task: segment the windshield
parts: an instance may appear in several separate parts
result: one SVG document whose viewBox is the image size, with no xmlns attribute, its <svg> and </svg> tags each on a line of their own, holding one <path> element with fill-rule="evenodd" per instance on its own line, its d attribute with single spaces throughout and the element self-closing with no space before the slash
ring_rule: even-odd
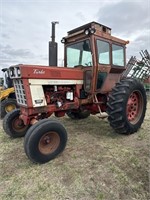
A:
<svg viewBox="0 0 150 200">
<path fill-rule="evenodd" d="M 68 45 L 66 49 L 67 57 L 67 67 L 72 67 L 80 65 L 85 66 L 92 66 L 92 56 L 91 51 L 90 44 L 89 40 L 85 40 L 71 45 Z"/>
</svg>

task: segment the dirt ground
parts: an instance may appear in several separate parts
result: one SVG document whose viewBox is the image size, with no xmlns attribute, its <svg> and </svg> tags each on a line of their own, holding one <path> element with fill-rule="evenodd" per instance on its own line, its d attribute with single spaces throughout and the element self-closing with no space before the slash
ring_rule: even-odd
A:
<svg viewBox="0 0 150 200">
<path fill-rule="evenodd" d="M 0 135 L 0 199 L 3 200 L 82 200 L 146 200 L 150 199 L 149 192 L 150 186 L 149 182 L 150 174 L 149 158 L 150 126 L 150 100 L 148 103 L 146 116 L 141 128 L 137 133 L 128 136 L 116 134 L 106 119 L 102 120 L 98 119 L 95 115 L 80 121 L 74 121 L 66 117 L 59 119 L 64 125 L 66 127 L 68 134 L 68 143 L 64 152 L 54 160 L 43 165 L 33 164 L 26 156 L 23 147 L 23 138 L 19 139 L 12 139 L 7 136 L 1 128 Z"/>
</svg>

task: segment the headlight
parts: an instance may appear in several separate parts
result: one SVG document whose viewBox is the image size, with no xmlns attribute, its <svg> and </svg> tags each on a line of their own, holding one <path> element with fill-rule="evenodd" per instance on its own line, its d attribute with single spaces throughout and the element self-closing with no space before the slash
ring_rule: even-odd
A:
<svg viewBox="0 0 150 200">
<path fill-rule="evenodd" d="M 15 75 L 14 70 L 15 69 L 11 67 L 9 70 L 10 77 L 14 77 Z"/>
<path fill-rule="evenodd" d="M 88 35 L 93 34 L 97 31 L 96 30 L 95 28 L 88 28 L 90 29 L 85 29 L 85 32 L 84 30 L 85 35 Z"/>
<path fill-rule="evenodd" d="M 21 76 L 20 68 L 17 68 L 17 76 Z"/>
<path fill-rule="evenodd" d="M 91 34 L 93 34 L 97 31 L 96 30 L 95 28 L 91 28 L 90 31 Z"/>
<path fill-rule="evenodd" d="M 89 29 L 87 29 L 84 31 L 85 35 L 89 35 L 90 32 Z"/>
<path fill-rule="evenodd" d="M 66 43 L 67 39 L 66 41 L 66 38 L 62 38 L 61 41 L 61 43 Z"/>
</svg>

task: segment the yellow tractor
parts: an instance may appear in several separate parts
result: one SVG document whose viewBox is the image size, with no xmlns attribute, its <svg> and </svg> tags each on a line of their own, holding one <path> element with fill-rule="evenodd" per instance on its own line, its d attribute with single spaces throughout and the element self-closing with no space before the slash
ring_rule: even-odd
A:
<svg viewBox="0 0 150 200">
<path fill-rule="evenodd" d="M 15 94 L 15 92 L 12 81 L 10 78 L 10 77 L 9 73 L 8 68 L 4 68 L 4 69 L 1 70 L 4 72 L 4 77 L 3 84 L 0 89 L 0 117 L 3 118 L 6 114 L 14 109 L 18 108 Z"/>
</svg>

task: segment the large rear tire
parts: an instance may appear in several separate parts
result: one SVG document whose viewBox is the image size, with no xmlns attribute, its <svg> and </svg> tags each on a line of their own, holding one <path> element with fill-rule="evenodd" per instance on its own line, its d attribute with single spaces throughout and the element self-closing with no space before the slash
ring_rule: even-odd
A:
<svg viewBox="0 0 150 200">
<path fill-rule="evenodd" d="M 4 118 L 7 113 L 10 112 L 15 109 L 18 108 L 17 102 L 16 99 L 8 98 L 2 101 L 1 102 L 1 118 Z"/>
<path fill-rule="evenodd" d="M 123 79 L 118 83 L 116 85 L 112 90 L 108 97 L 107 110 L 108 116 L 109 114 L 108 121 L 109 121 L 111 126 L 115 129 L 116 132 L 123 134 L 131 134 L 137 132 L 143 122 L 145 116 L 147 100 L 146 99 L 146 93 L 144 87 L 141 82 L 135 79 L 129 78 L 125 79 Z"/>
<path fill-rule="evenodd" d="M 24 125 L 23 121 L 19 118 L 20 114 L 20 109 L 16 109 L 14 110 L 10 111 L 12 112 L 7 113 L 3 120 L 3 128 L 7 135 L 8 134 L 10 137 L 14 138 L 23 137 L 26 133 L 30 126 L 31 125 Z"/>
<path fill-rule="evenodd" d="M 48 118 L 47 120 L 38 122 L 32 127 L 29 129 L 25 137 L 24 144 L 24 148 L 27 156 L 32 162 L 39 163 L 45 163 L 53 159 L 61 153 L 65 148 L 67 141 L 67 133 L 63 125 L 56 121 L 50 121 Z"/>
</svg>

